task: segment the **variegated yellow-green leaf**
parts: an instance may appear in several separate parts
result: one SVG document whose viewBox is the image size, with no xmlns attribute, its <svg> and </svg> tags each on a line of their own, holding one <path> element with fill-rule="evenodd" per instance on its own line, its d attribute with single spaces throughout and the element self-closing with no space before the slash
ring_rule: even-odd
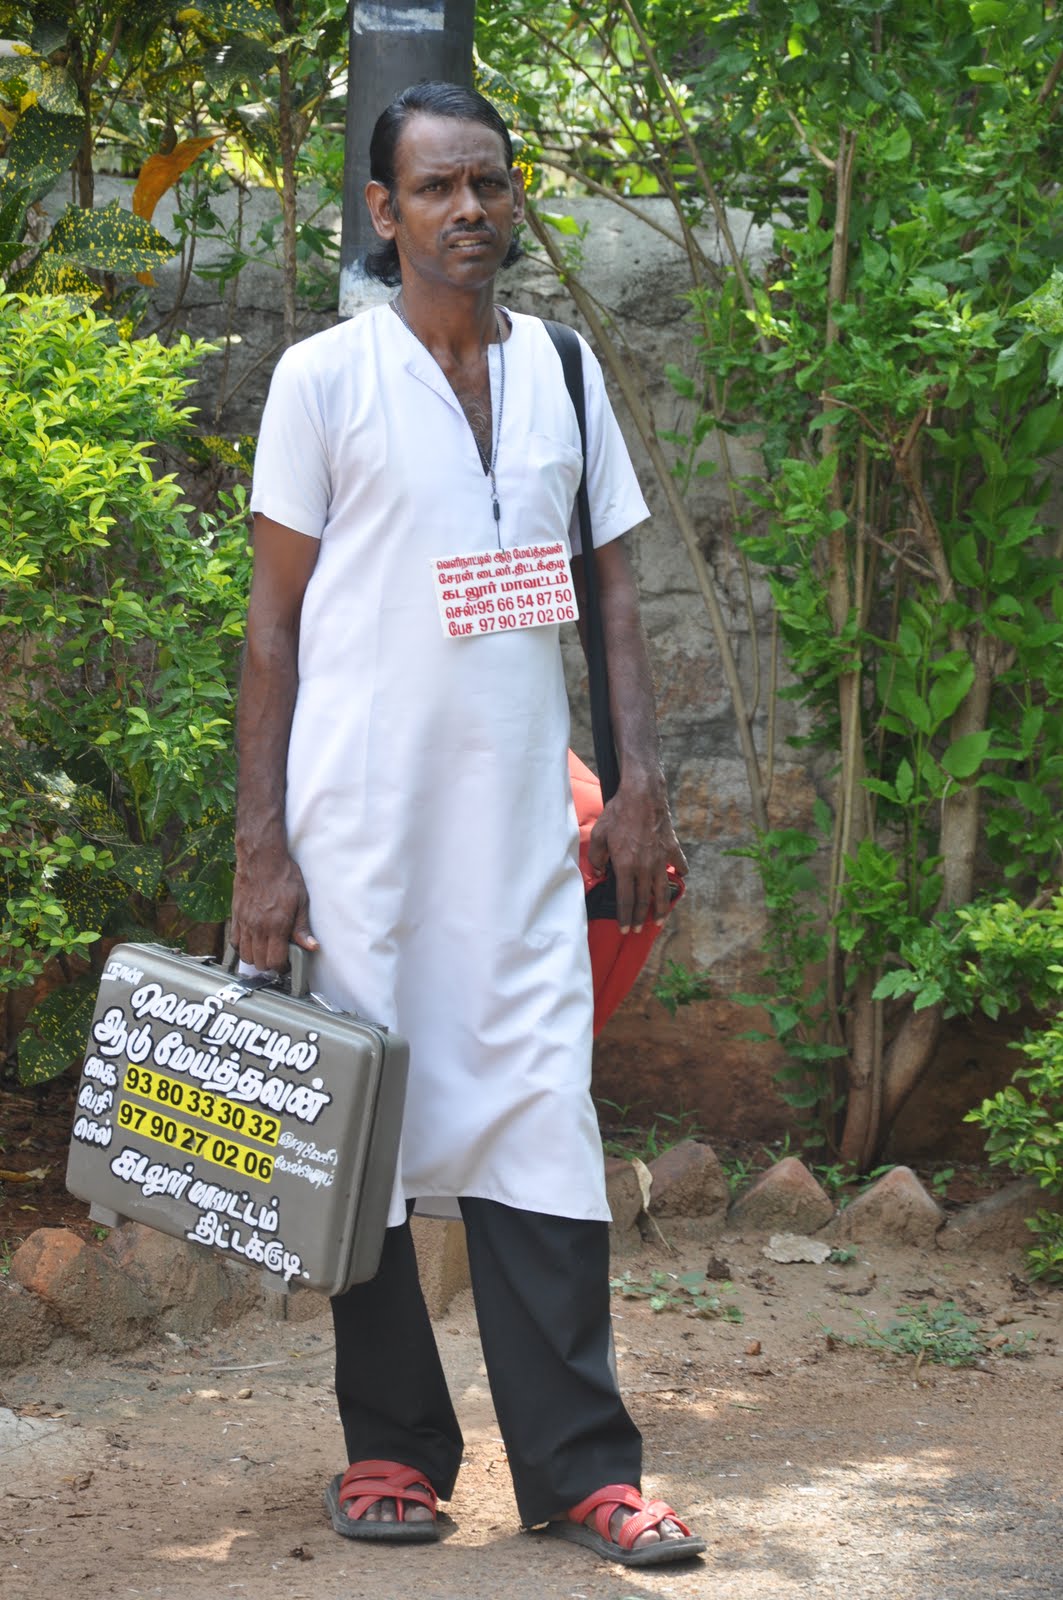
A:
<svg viewBox="0 0 1063 1600">
<path fill-rule="evenodd" d="M 177 14 L 179 21 L 202 27 L 216 36 L 232 33 L 268 36 L 277 26 L 277 12 L 272 0 L 197 0 L 194 4 L 183 7 Z"/>
<path fill-rule="evenodd" d="M 25 229 L 24 222 L 29 192 L 28 187 L 13 192 L 0 207 L 0 244 L 19 244 L 24 234 Z"/>
<path fill-rule="evenodd" d="M 163 859 L 161 850 L 153 846 L 126 843 L 113 845 L 114 865 L 111 873 L 127 890 L 131 890 L 151 900 L 156 896 L 163 875 Z"/>
<path fill-rule="evenodd" d="M 233 819 L 228 816 L 218 821 L 211 821 L 185 835 L 181 843 L 181 856 L 167 870 L 167 881 L 173 898 L 187 918 L 201 922 L 221 921 L 227 916 L 232 896 L 235 848 Z"/>
<path fill-rule="evenodd" d="M 20 1081 L 25 1084 L 41 1083 L 58 1075 L 83 1057 L 95 1000 L 95 984 L 90 980 L 80 980 L 55 990 L 33 1008 L 18 1042 L 18 1068 Z"/>
<path fill-rule="evenodd" d="M 260 83 L 275 66 L 274 58 L 265 44 L 254 38 L 240 37 L 228 41 L 220 48 L 212 48 L 195 65 L 196 77 L 216 88 L 227 89 L 236 83 Z"/>
<path fill-rule="evenodd" d="M 84 310 L 93 305 L 100 295 L 101 289 L 77 265 L 62 257 L 41 252 L 29 268 L 13 277 L 9 286 L 19 292 L 40 295 L 62 295 L 75 302 Z"/>
<path fill-rule="evenodd" d="M 75 88 L 67 72 L 63 69 L 35 59 L 6 58 L 0 61 L 0 82 L 3 82 L 5 95 L 17 96 L 20 105 L 36 104 L 46 111 L 65 116 L 80 116 L 80 110 Z"/>
<path fill-rule="evenodd" d="M 71 165 L 81 140 L 82 125 L 81 118 L 55 114 L 33 106 L 18 118 L 8 143 L 4 170 L 0 178 L 0 203 L 5 202 L 16 189 L 28 188 L 28 204 L 39 199 L 50 190 Z"/>
<path fill-rule="evenodd" d="M 176 247 L 143 218 L 122 209 L 116 200 L 105 207 L 89 210 L 70 205 L 55 224 L 41 256 L 56 255 L 85 268 L 102 271 L 133 273 L 149 270 L 176 255 Z"/>
</svg>

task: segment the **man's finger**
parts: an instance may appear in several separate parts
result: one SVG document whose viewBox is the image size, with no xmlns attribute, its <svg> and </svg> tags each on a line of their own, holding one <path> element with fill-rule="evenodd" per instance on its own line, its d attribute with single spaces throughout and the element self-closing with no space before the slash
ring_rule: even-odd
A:
<svg viewBox="0 0 1063 1600">
<path fill-rule="evenodd" d="M 655 876 L 654 889 L 654 914 L 655 920 L 659 926 L 663 926 L 670 909 L 671 901 L 667 863 L 661 863 Z"/>
<path fill-rule="evenodd" d="M 614 861 L 614 869 L 617 887 L 617 920 L 621 933 L 629 932 L 632 923 L 635 889 L 634 874 L 630 868 L 619 869 Z"/>
<path fill-rule="evenodd" d="M 687 859 L 680 845 L 676 841 L 668 854 L 668 864 L 673 867 L 680 877 L 685 877 L 689 870 Z"/>
<path fill-rule="evenodd" d="M 650 874 L 643 869 L 637 871 L 634 878 L 635 891 L 632 916 L 632 920 L 635 931 L 640 931 L 644 924 L 649 913 L 654 880 Z"/>
<path fill-rule="evenodd" d="M 292 942 L 308 952 L 315 952 L 320 948 L 319 943 L 311 931 L 307 922 L 304 920 L 297 923 L 292 932 Z"/>
<path fill-rule="evenodd" d="M 606 832 L 602 827 L 600 818 L 592 829 L 588 842 L 588 858 L 593 871 L 599 875 L 604 874 L 610 858 Z"/>
</svg>

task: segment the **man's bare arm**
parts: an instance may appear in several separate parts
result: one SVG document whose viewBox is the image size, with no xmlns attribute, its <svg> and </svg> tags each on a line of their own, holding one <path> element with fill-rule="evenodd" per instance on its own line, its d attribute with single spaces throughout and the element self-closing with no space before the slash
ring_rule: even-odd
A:
<svg viewBox="0 0 1063 1600">
<path fill-rule="evenodd" d="M 688 865 L 674 833 L 659 756 L 655 704 L 645 638 L 640 621 L 637 589 L 623 539 L 615 539 L 595 551 L 609 679 L 610 705 L 620 770 L 620 787 L 593 828 L 589 846 L 591 864 L 600 872 L 611 859 L 617 884 L 617 909 L 620 928 L 641 927 L 649 915 L 663 923 L 670 905 L 667 872 L 669 865 L 684 876 Z M 585 588 L 581 558 L 572 563 L 582 613 Z"/>
<path fill-rule="evenodd" d="M 236 837 L 236 870 L 232 908 L 231 937 L 243 960 L 265 970 L 285 967 L 290 940 L 311 951 L 319 947 L 310 930 L 308 897 L 302 874 L 289 854 L 285 823 L 286 774 L 289 739 L 298 683 L 298 641 L 303 598 L 319 552 L 320 542 L 258 514 L 254 524 L 254 561 L 244 661 L 240 688 L 237 731 L 238 777 Z"/>
</svg>

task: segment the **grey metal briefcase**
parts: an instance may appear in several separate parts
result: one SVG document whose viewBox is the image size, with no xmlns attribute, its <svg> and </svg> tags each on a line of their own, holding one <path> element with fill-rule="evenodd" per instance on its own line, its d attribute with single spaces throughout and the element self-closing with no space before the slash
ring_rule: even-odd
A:
<svg viewBox="0 0 1063 1600">
<path fill-rule="evenodd" d="M 308 957 L 292 946 L 290 994 L 275 981 L 236 976 L 231 951 L 224 965 L 147 943 L 115 946 L 104 968 L 79 1088 L 67 1174 L 68 1190 L 90 1203 L 90 1217 L 109 1226 L 127 1217 L 260 1269 L 267 1284 L 283 1292 L 301 1284 L 334 1294 L 373 1276 L 379 1264 L 399 1144 L 408 1062 L 406 1041 L 358 1017 L 337 1011 L 307 991 Z"/>
</svg>

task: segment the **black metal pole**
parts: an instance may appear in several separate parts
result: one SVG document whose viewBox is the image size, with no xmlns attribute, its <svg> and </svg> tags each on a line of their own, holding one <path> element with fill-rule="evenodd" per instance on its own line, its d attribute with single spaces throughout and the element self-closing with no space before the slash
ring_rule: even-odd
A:
<svg viewBox="0 0 1063 1600">
<path fill-rule="evenodd" d="M 350 316 L 382 297 L 381 287 L 365 277 L 362 265 L 367 248 L 375 241 L 363 195 L 369 178 L 368 151 L 371 132 L 378 115 L 395 95 L 412 82 L 437 80 L 471 85 L 475 0 L 354 0 L 351 9 L 351 40 L 347 106 L 339 307 L 341 315 Z"/>
</svg>

